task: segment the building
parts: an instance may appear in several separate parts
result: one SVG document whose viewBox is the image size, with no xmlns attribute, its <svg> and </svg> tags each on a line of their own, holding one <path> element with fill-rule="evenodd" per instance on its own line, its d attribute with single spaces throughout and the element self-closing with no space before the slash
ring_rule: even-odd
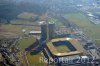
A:
<svg viewBox="0 0 100 66">
<path fill-rule="evenodd" d="M 59 38 L 55 39 L 52 39 L 49 43 L 48 41 L 47 46 L 44 50 L 44 56 L 49 59 L 53 59 L 49 61 L 55 61 L 55 58 L 57 60 L 58 58 L 58 62 L 56 63 L 54 62 L 49 64 L 55 64 L 55 66 L 64 66 L 62 65 L 63 63 L 61 62 L 69 61 L 69 62 L 65 64 L 73 64 L 71 65 L 75 64 L 75 63 L 80 57 L 84 57 L 82 55 L 84 54 L 85 50 L 82 46 L 76 39 L 72 38 Z M 69 63 L 71 60 L 75 62 Z"/>
<path fill-rule="evenodd" d="M 68 56 L 73 55 L 82 55 L 83 54 L 85 50 L 77 40 L 73 38 L 57 38 L 59 39 L 54 39 L 49 42 L 48 43 L 47 45 L 48 49 L 54 57 Z"/>
<path fill-rule="evenodd" d="M 49 36 L 49 40 L 50 40 L 55 38 L 55 24 L 53 23 L 49 23 L 48 27 L 49 29 L 48 30 L 49 34 L 48 32 Z"/>
<path fill-rule="evenodd" d="M 54 38 L 55 36 L 55 24 L 50 22 L 51 23 L 45 23 L 41 24 L 41 36 L 43 40 L 50 40 Z"/>
<path fill-rule="evenodd" d="M 41 33 L 41 31 L 31 31 L 30 30 L 29 35 L 40 35 Z"/>
<path fill-rule="evenodd" d="M 47 38 L 47 24 L 45 23 L 44 22 L 41 26 L 41 36 L 42 40 L 46 40 Z"/>
</svg>

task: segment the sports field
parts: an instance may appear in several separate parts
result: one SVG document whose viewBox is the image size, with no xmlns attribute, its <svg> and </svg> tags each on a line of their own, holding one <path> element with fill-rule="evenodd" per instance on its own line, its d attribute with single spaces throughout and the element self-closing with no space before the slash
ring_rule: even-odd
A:
<svg viewBox="0 0 100 66">
<path fill-rule="evenodd" d="M 62 46 L 54 47 L 56 48 L 58 52 L 63 53 L 70 52 L 69 48 L 67 46 L 63 45 Z"/>
<path fill-rule="evenodd" d="M 81 28 L 87 37 L 93 40 L 94 40 L 95 43 L 100 46 L 100 39 L 99 41 L 100 37 L 100 23 L 99 25 L 95 25 L 90 22 L 86 17 L 86 16 L 80 13 L 68 13 L 70 14 L 66 14 L 65 17 L 66 18 L 70 21 L 74 23 Z"/>
</svg>

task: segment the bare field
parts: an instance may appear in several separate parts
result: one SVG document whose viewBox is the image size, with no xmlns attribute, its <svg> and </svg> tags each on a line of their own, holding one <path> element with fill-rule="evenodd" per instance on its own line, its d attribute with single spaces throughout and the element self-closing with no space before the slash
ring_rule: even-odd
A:
<svg viewBox="0 0 100 66">
<path fill-rule="evenodd" d="M 40 27 L 38 26 L 28 26 L 16 25 L 12 25 L 10 24 L 8 25 L 9 24 L 0 26 L 0 32 L 7 32 L 5 33 L 9 32 L 14 33 L 19 35 L 24 33 L 21 31 L 24 29 L 27 31 L 40 30 Z"/>
</svg>

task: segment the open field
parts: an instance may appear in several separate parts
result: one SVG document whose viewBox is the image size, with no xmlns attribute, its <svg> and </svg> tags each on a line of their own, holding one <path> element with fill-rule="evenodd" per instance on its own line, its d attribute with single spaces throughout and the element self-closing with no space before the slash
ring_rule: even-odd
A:
<svg viewBox="0 0 100 66">
<path fill-rule="evenodd" d="M 20 35 L 24 34 L 23 33 L 22 30 L 25 29 L 27 31 L 40 30 L 40 27 L 38 26 L 28 26 L 16 25 L 7 24 L 5 25 L 1 25 L 0 28 L 0 32 L 7 32 L 5 33 L 9 32 L 14 33 Z"/>
<path fill-rule="evenodd" d="M 17 16 L 17 18 L 22 19 L 34 20 L 35 19 L 38 17 L 38 20 L 43 21 L 45 21 L 47 17 L 46 18 L 46 13 L 41 15 L 36 14 L 32 12 L 31 13 L 29 12 L 24 12 L 20 14 Z"/>
<path fill-rule="evenodd" d="M 21 34 L 21 26 L 9 25 L 1 25 L 0 27 L 1 31 L 0 32 L 10 32 L 18 34 Z"/>
<path fill-rule="evenodd" d="M 31 55 L 29 51 L 27 55 L 26 55 L 29 65 L 31 66 L 35 65 L 36 66 L 44 66 L 46 64 L 44 62 L 40 62 L 40 58 L 44 56 L 41 54 L 41 52 L 35 55 Z M 23 52 L 25 49 L 26 48 L 31 45 L 31 44 L 35 42 L 36 39 L 34 38 L 25 38 L 23 39 L 18 42 L 19 46 L 20 47 Z"/>
<path fill-rule="evenodd" d="M 25 39 L 21 39 L 18 43 L 20 48 L 23 50 L 35 42 L 36 39 L 34 38 L 23 38 Z"/>
<path fill-rule="evenodd" d="M 27 54 L 28 61 L 30 65 L 30 66 L 34 66 L 32 65 L 37 66 L 45 66 L 46 64 L 46 63 L 41 61 L 41 58 L 43 58 L 43 55 L 40 53 L 42 52 L 38 53 L 37 55 L 33 55 Z"/>
<path fill-rule="evenodd" d="M 33 17 L 37 16 L 37 15 L 33 13 L 24 12 L 20 14 L 19 13 L 18 18 L 28 19 L 31 19 Z"/>
<path fill-rule="evenodd" d="M 53 18 L 48 20 L 50 21 L 48 22 L 54 22 L 56 24 L 54 25 L 60 26 L 64 26 L 62 25 L 64 24 L 57 19 Z"/>
<path fill-rule="evenodd" d="M 66 14 L 65 17 L 66 18 L 70 21 L 74 23 L 81 28 L 87 37 L 93 40 L 98 39 L 100 39 L 100 25 L 95 25 L 90 22 L 86 17 L 87 16 L 82 15 L 84 14 L 78 13 L 68 13 L 70 14 Z M 100 41 L 99 40 L 97 41 L 99 42 L 95 41 L 97 44 L 98 45 L 100 46 Z"/>
<path fill-rule="evenodd" d="M 11 20 L 10 23 L 13 24 L 17 24 L 30 25 L 34 25 L 34 22 L 41 21 L 45 21 L 46 19 L 46 15 L 45 14 L 41 15 L 34 14 L 34 13 L 27 12 L 24 12 L 20 13 L 17 17 L 17 18 Z"/>
<path fill-rule="evenodd" d="M 27 20 L 15 19 L 13 20 L 11 20 L 11 24 L 16 24 L 29 25 L 34 25 L 34 22 Z"/>
</svg>

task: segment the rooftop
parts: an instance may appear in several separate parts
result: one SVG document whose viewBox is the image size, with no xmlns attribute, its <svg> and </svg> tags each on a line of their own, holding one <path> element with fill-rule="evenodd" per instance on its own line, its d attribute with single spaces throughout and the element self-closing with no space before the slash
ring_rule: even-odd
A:
<svg viewBox="0 0 100 66">
<path fill-rule="evenodd" d="M 31 33 L 35 34 L 36 33 L 41 34 L 41 31 L 32 31 L 28 32 Z"/>
<path fill-rule="evenodd" d="M 49 42 L 48 42 L 47 46 L 52 54 L 55 56 L 63 56 L 76 55 L 82 54 L 85 50 L 77 40 L 73 38 L 57 38 L 59 39 L 54 39 Z"/>
</svg>

